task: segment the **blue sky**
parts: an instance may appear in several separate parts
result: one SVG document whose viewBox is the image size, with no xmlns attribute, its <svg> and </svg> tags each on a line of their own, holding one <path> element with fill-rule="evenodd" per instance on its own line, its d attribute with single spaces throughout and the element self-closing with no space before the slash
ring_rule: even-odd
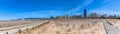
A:
<svg viewBox="0 0 120 34">
<path fill-rule="evenodd" d="M 82 14 L 83 13 L 83 9 L 88 9 L 88 13 L 97 12 L 95 13 L 103 14 L 114 15 L 112 14 L 120 15 L 120 0 L 0 0 L 0 20 L 7 20 L 21 18 L 26 18 L 35 17 L 46 18 L 50 16 L 55 16 L 69 14 L 73 15 L 78 14 Z"/>
</svg>

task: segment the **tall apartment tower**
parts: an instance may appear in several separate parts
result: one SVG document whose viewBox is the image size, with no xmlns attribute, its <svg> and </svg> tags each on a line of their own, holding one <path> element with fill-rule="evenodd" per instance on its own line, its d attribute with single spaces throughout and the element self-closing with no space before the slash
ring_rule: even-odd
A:
<svg viewBox="0 0 120 34">
<path fill-rule="evenodd" d="M 87 9 L 84 9 L 84 17 L 86 20 L 87 16 Z"/>
</svg>

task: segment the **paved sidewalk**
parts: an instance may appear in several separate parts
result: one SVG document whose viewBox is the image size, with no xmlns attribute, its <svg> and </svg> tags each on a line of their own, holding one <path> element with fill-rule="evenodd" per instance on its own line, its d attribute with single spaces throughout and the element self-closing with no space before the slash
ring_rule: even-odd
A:
<svg viewBox="0 0 120 34">
<path fill-rule="evenodd" d="M 104 26 L 105 26 L 106 32 L 108 34 L 120 34 L 120 30 L 119 30 L 116 28 L 111 24 L 107 22 L 103 22 Z"/>
</svg>

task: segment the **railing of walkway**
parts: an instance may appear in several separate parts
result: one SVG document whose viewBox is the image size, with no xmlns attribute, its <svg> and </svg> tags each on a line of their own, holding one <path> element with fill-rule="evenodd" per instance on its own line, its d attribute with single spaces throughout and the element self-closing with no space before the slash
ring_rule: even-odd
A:
<svg viewBox="0 0 120 34">
<path fill-rule="evenodd" d="M 17 32 L 20 34 L 21 34 L 22 31 L 28 31 L 28 30 L 37 28 L 43 24 L 50 22 L 48 21 L 50 20 L 46 20 L 41 22 L 36 23 L 28 24 L 17 26 L 4 28 L 0 28 L 0 34 L 15 34 Z"/>
</svg>

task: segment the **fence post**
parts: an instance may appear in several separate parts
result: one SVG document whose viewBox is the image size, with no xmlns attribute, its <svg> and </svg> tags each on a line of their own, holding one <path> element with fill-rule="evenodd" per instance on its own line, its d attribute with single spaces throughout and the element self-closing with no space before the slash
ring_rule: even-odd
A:
<svg viewBox="0 0 120 34">
<path fill-rule="evenodd" d="M 5 33 L 8 34 L 8 32 Z"/>
<path fill-rule="evenodd" d="M 37 26 L 34 27 L 37 28 Z"/>
<path fill-rule="evenodd" d="M 34 25 L 33 28 L 31 29 L 34 29 Z"/>
<path fill-rule="evenodd" d="M 37 28 L 37 25 L 34 27 Z"/>
<path fill-rule="evenodd" d="M 29 28 L 27 26 L 27 33 L 29 34 Z"/>
<path fill-rule="evenodd" d="M 36 28 L 38 28 L 38 25 L 36 25 Z"/>
<path fill-rule="evenodd" d="M 37 25 L 37 28 L 39 28 L 39 25 Z"/>
<path fill-rule="evenodd" d="M 38 27 L 39 29 L 39 24 Z"/>
<path fill-rule="evenodd" d="M 19 28 L 19 34 L 21 34 L 21 30 Z"/>
</svg>

